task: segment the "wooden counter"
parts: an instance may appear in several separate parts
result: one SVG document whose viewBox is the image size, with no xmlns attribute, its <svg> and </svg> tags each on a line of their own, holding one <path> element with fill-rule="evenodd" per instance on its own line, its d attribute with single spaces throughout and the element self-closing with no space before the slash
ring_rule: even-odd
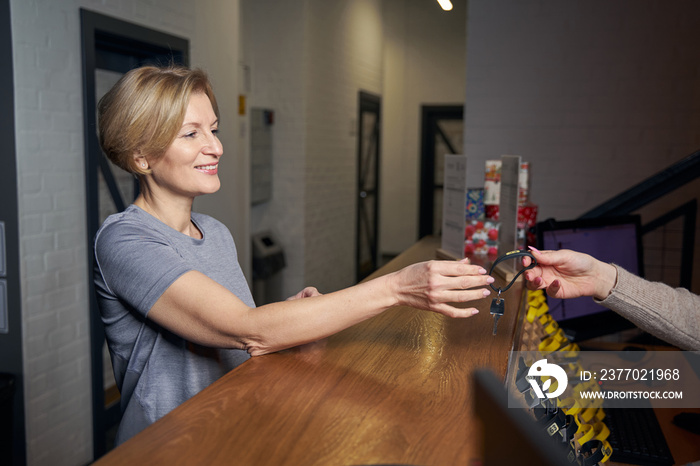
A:
<svg viewBox="0 0 700 466">
<path fill-rule="evenodd" d="M 154 424 L 101 459 L 99 465 L 126 464 L 344 465 L 395 464 L 436 465 L 480 465 L 480 429 L 472 409 L 471 375 L 476 368 L 491 368 L 501 379 L 505 377 L 523 287 L 518 283 L 506 293 L 506 314 L 499 322 L 497 336 L 492 335 L 493 319 L 489 313 L 490 297 L 478 301 L 479 315 L 466 319 L 452 319 L 436 314 L 405 307 L 395 308 L 319 342 L 279 353 L 253 358 L 240 366 Z M 440 240 L 430 237 L 421 241 L 379 271 L 387 274 L 411 263 L 433 259 Z"/>
</svg>

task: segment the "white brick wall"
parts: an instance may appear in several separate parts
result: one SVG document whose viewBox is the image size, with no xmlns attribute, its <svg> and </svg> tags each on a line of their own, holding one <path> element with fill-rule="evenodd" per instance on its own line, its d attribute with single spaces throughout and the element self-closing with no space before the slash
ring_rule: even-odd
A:
<svg viewBox="0 0 700 466">
<path fill-rule="evenodd" d="M 25 406 L 28 464 L 73 464 L 89 460 L 92 450 L 89 372 L 89 336 L 88 331 L 86 249 L 81 132 L 79 29 L 77 5 L 59 4 L 49 2 L 13 1 L 11 5 L 13 27 L 20 233 L 20 240 L 25 382 Z"/>
<path fill-rule="evenodd" d="M 357 123 L 359 90 L 363 90 L 374 94 L 382 95 L 382 19 L 381 2 L 377 0 L 351 0 L 330 2 L 315 0 L 309 2 L 307 79 L 305 85 L 307 100 L 307 159 L 305 237 L 307 246 L 306 257 L 306 276 L 308 281 L 326 293 L 355 283 L 355 251 L 357 191 L 357 131 L 350 126 Z"/>
<path fill-rule="evenodd" d="M 392 0 L 384 2 L 384 52 L 382 150 L 380 250 L 385 253 L 401 253 L 418 239 L 421 105 L 464 105 L 466 32 L 466 0 L 453 0 L 454 9 L 449 12 L 443 12 L 435 1 L 411 1 Z"/>
<path fill-rule="evenodd" d="M 251 233 L 269 229 L 276 233 L 286 252 L 287 268 L 281 272 L 281 279 L 273 293 L 281 298 L 294 294 L 306 285 L 314 285 L 324 292 L 336 290 L 354 283 L 356 166 L 356 137 L 350 126 L 357 118 L 357 103 L 359 89 L 381 94 L 381 3 L 373 0 L 324 2 L 316 0 L 297 3 L 255 0 L 243 2 L 244 60 L 251 70 L 250 106 L 275 110 L 275 123 L 273 127 L 273 192 L 271 201 L 252 208 Z"/>
<path fill-rule="evenodd" d="M 276 112 L 274 135 L 274 189 L 272 202 L 252 208 L 252 232 L 272 227 L 279 234 L 287 252 L 288 266 L 282 273 L 282 296 L 296 292 L 302 286 L 313 284 L 327 292 L 352 284 L 354 280 L 357 136 L 350 130 L 357 119 L 357 91 L 364 90 L 381 96 L 383 113 L 380 209 L 380 250 L 398 253 L 414 242 L 417 234 L 420 107 L 421 103 L 460 104 L 464 99 L 464 66 L 466 1 L 456 1 L 454 13 L 444 13 L 433 2 L 373 1 L 308 1 L 292 5 L 288 1 L 243 1 L 246 33 L 244 61 L 251 67 L 252 86 L 250 105 L 273 108 Z M 306 114 L 306 119 L 292 130 L 290 120 Z M 305 218 L 303 226 L 296 223 L 297 218 Z"/>
<path fill-rule="evenodd" d="M 539 218 L 574 218 L 698 149 L 700 145 L 700 100 L 696 42 L 693 38 L 697 30 L 700 6 L 697 2 L 631 1 L 561 1 L 472 0 L 469 6 L 464 152 L 474 158 L 473 184 L 483 177 L 483 160 L 507 154 L 518 154 L 531 163 L 531 199 L 540 206 Z"/>
<path fill-rule="evenodd" d="M 255 206 L 251 210 L 251 234 L 270 229 L 284 248 L 287 266 L 270 286 L 268 291 L 275 300 L 283 299 L 294 294 L 305 286 L 304 267 L 304 258 L 306 247 L 304 240 L 304 188 L 306 167 L 305 152 L 306 139 L 304 118 L 305 106 L 305 96 L 303 91 L 305 46 L 305 23 L 306 9 L 305 2 L 282 2 L 270 0 L 244 0 L 241 4 L 243 43 L 242 58 L 250 73 L 249 106 L 274 110 L 274 123 L 272 129 L 273 156 L 272 169 L 273 188 L 271 201 Z"/>
<path fill-rule="evenodd" d="M 91 380 L 90 375 L 87 248 L 84 181 L 80 36 L 79 8 L 82 7 L 191 39 L 192 62 L 207 69 L 207 61 L 217 58 L 197 56 L 198 44 L 213 42 L 214 35 L 220 43 L 230 42 L 236 46 L 226 55 L 236 64 L 238 33 L 227 28 L 237 23 L 237 1 L 218 8 L 205 8 L 191 0 L 103 0 L 11 0 L 16 114 L 22 317 L 23 321 L 25 408 L 28 464 L 76 465 L 88 463 L 92 458 Z M 211 17 L 224 12 L 232 16 L 225 27 L 195 29 L 195 20 L 212 25 Z M 237 76 L 220 76 L 218 81 L 232 83 L 234 88 L 217 90 L 224 102 L 235 101 Z M 246 174 L 237 174 L 229 183 L 246 187 Z M 227 215 L 240 210 L 236 203 L 218 207 Z M 231 109 L 233 116 L 228 121 L 230 135 L 236 135 L 235 109 Z M 247 257 L 247 244 L 243 244 L 243 258 Z M 247 230 L 246 222 L 240 222 L 243 229 Z"/>
</svg>

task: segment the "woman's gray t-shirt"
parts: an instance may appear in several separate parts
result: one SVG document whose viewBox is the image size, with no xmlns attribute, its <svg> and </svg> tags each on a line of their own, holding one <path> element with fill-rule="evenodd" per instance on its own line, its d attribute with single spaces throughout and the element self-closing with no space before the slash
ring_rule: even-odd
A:
<svg viewBox="0 0 700 466">
<path fill-rule="evenodd" d="M 250 307 L 255 304 L 237 259 L 237 251 L 231 234 L 222 223 L 206 215 L 193 213 L 191 218 L 203 235 L 203 239 L 194 239 L 171 228 L 132 204 L 124 212 L 108 216 L 95 237 L 94 283 L 117 385 L 120 391 L 123 416 L 116 438 L 118 444 L 133 436 L 206 387 L 227 372 L 250 357 L 244 350 L 207 348 L 190 342 L 166 330 L 147 318 L 150 309 L 170 285 L 183 274 L 192 270 L 201 272 L 225 287 Z"/>
</svg>

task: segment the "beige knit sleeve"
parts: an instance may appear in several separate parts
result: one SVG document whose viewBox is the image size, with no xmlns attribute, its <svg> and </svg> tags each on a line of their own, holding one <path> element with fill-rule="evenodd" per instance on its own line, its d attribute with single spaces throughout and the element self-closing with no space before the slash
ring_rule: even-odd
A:
<svg viewBox="0 0 700 466">
<path fill-rule="evenodd" d="M 607 298 L 596 302 L 616 312 L 632 322 L 645 331 L 680 348 L 688 350 L 700 350 L 700 297 L 683 288 L 673 288 L 663 283 L 647 281 L 614 264 L 618 273 L 617 283 Z"/>
</svg>

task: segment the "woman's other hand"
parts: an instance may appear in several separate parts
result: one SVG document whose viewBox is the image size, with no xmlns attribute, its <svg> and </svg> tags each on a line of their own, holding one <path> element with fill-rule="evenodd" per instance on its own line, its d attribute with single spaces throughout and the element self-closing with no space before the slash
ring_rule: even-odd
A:
<svg viewBox="0 0 700 466">
<path fill-rule="evenodd" d="M 314 287 L 310 286 L 305 288 L 299 292 L 297 294 L 286 299 L 287 302 L 292 300 L 305 298 L 323 295 Z"/>
</svg>

